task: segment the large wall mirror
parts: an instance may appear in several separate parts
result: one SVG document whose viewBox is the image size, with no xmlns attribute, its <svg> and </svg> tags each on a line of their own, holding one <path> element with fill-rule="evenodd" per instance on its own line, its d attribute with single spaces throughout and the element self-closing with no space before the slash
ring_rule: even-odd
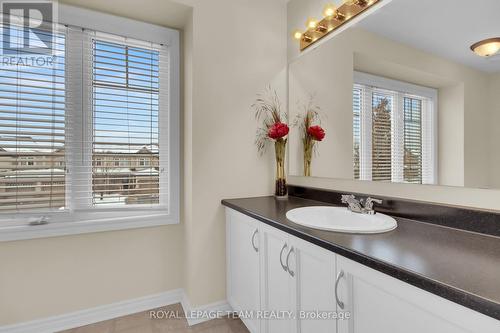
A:
<svg viewBox="0 0 500 333">
<path fill-rule="evenodd" d="M 477 188 L 500 188 L 500 66 L 500 55 L 484 56 L 495 51 L 495 43 L 472 51 L 471 46 L 480 41 L 500 36 L 500 0 L 479 0 L 465 6 L 451 0 L 392 0 L 354 25 L 313 49 L 307 51 L 289 64 L 289 101 L 290 119 L 296 122 L 297 130 L 291 131 L 289 151 L 289 175 L 383 182 L 461 186 Z M 304 162 L 304 131 L 299 130 L 308 110 L 312 116 L 309 126 L 321 125 L 326 134 L 323 140 L 315 142 L 310 166 Z"/>
</svg>

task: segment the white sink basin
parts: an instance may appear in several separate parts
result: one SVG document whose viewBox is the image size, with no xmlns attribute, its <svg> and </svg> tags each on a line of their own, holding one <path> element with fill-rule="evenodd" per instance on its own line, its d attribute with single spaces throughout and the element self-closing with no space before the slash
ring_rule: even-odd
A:
<svg viewBox="0 0 500 333">
<path fill-rule="evenodd" d="M 354 213 L 343 207 L 316 206 L 293 209 L 287 212 L 286 215 L 287 219 L 297 224 L 316 229 L 339 232 L 350 233 L 362 233 L 366 234 L 387 232 L 393 230 L 397 227 L 397 223 L 395 219 L 386 215 L 378 213 L 373 215 Z"/>
</svg>

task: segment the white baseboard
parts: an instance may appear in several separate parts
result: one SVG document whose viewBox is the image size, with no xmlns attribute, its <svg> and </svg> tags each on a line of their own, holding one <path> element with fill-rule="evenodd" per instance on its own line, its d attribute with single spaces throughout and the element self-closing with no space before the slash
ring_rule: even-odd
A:
<svg viewBox="0 0 500 333">
<path fill-rule="evenodd" d="M 158 294 L 96 307 L 89 309 L 51 317 L 36 320 L 7 326 L 0 326 L 0 333 L 51 333 L 91 324 L 152 309 L 177 303 L 181 303 L 186 314 L 187 320 L 190 326 L 212 319 L 215 314 L 222 313 L 226 313 L 232 309 L 227 302 L 223 301 L 195 308 L 192 308 L 183 289 L 177 289 L 171 291 Z"/>
<path fill-rule="evenodd" d="M 233 310 L 230 305 L 226 301 L 222 301 L 194 308 L 192 307 L 186 294 L 184 294 L 181 304 L 183 308 L 189 327 L 207 321 L 214 319 L 220 316 L 226 315 Z"/>
</svg>

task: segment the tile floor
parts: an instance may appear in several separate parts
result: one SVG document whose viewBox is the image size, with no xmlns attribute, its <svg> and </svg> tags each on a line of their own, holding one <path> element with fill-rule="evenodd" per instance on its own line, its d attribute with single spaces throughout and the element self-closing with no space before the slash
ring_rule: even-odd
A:
<svg viewBox="0 0 500 333">
<path fill-rule="evenodd" d="M 164 310 L 170 313 L 176 313 L 179 315 L 175 318 L 163 319 L 151 319 L 149 311 L 139 313 L 106 321 L 64 331 L 59 333 L 191 333 L 248 333 L 248 331 L 240 319 L 222 318 L 209 321 L 193 326 L 189 327 L 185 318 L 183 310 L 179 303 L 169 306 L 154 310 Z"/>
</svg>

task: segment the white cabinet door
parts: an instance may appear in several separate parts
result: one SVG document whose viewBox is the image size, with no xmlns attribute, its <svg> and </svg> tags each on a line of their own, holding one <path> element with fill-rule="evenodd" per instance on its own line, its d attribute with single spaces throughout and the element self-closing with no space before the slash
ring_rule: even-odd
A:
<svg viewBox="0 0 500 333">
<path fill-rule="evenodd" d="M 294 320 L 291 318 L 293 305 L 293 290 L 289 273 L 286 264 L 286 260 L 291 247 L 288 234 L 262 224 L 261 226 L 262 238 L 262 247 L 264 255 L 261 258 L 261 280 L 262 292 L 261 290 L 263 310 L 266 315 L 266 319 L 262 321 L 263 332 L 268 333 L 291 333 L 295 331 L 294 324 Z"/>
<path fill-rule="evenodd" d="M 227 265 L 227 297 L 229 303 L 235 311 L 250 311 L 256 313 L 260 310 L 260 246 L 259 222 L 234 210 L 226 209 Z M 249 330 L 253 333 L 260 333 L 260 320 L 255 316 L 249 316 L 242 319 Z"/>
<path fill-rule="evenodd" d="M 305 241 L 292 237 L 293 255 L 297 260 L 289 259 L 289 271 L 294 272 L 295 301 L 297 316 L 297 332 L 304 333 L 336 333 L 336 319 L 335 284 L 335 254 Z"/>
<path fill-rule="evenodd" d="M 432 294 L 340 256 L 337 256 L 337 271 L 345 276 L 339 280 L 338 291 L 339 301 L 344 303 L 345 311 L 349 311 L 352 318 L 348 320 L 338 320 L 339 333 L 360 333 L 373 332 L 396 333 L 453 333 L 500 332 L 500 322 L 440 297 Z"/>
</svg>

